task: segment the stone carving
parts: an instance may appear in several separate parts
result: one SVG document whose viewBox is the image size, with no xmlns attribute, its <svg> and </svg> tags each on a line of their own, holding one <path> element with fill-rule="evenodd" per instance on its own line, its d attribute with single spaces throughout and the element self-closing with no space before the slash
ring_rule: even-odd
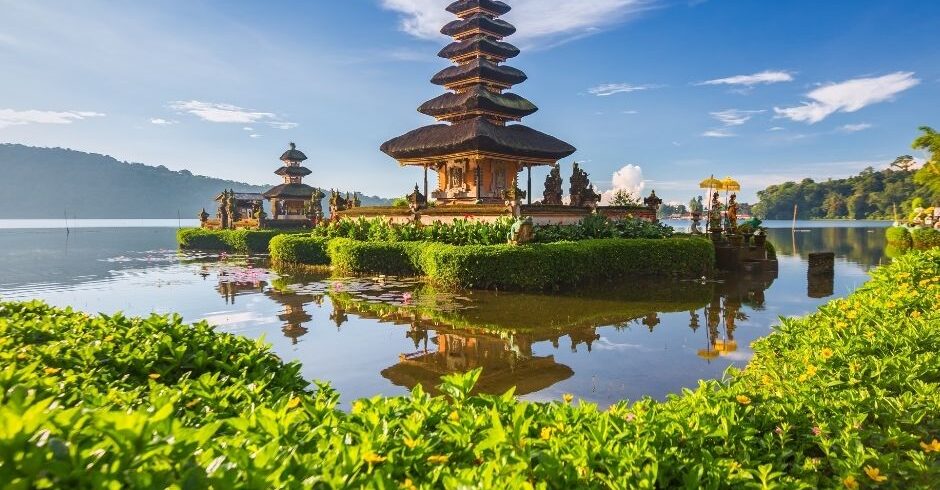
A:
<svg viewBox="0 0 940 490">
<path fill-rule="evenodd" d="M 418 184 L 416 184 L 413 191 L 407 198 L 411 211 L 415 212 L 426 207 L 428 202 L 426 196 L 420 192 Z"/>
<path fill-rule="evenodd" d="M 521 217 L 514 222 L 508 237 L 509 243 L 513 245 L 524 245 L 534 241 L 534 225 L 531 217 Z"/>
<path fill-rule="evenodd" d="M 560 167 L 557 163 L 553 165 L 549 174 L 546 178 L 542 204 L 547 205 L 554 205 L 559 206 L 563 204 L 562 200 L 563 194 L 563 180 L 560 174 Z"/>
<path fill-rule="evenodd" d="M 726 215 L 726 226 L 725 228 L 728 234 L 732 235 L 736 235 L 738 230 L 738 220 L 737 216 L 738 206 L 736 202 L 736 194 L 731 194 Z"/>
<path fill-rule="evenodd" d="M 595 207 L 602 197 L 595 191 L 589 179 L 589 174 L 580 168 L 577 162 L 573 166 L 573 172 L 570 181 L 570 190 L 571 206 L 584 207 Z"/>
<path fill-rule="evenodd" d="M 692 219 L 692 223 L 690 233 L 694 235 L 700 235 L 702 232 L 700 228 L 701 218 L 702 216 L 700 212 L 693 212 L 691 215 Z"/>
<path fill-rule="evenodd" d="M 653 190 L 650 196 L 644 199 L 644 205 L 654 210 L 654 211 L 658 211 L 663 202 L 663 200 L 656 195 L 655 190 Z"/>
<path fill-rule="evenodd" d="M 721 231 L 721 227 L 722 205 L 720 201 L 720 192 L 715 192 L 712 197 L 708 220 L 708 226 L 711 233 L 720 235 Z"/>
<path fill-rule="evenodd" d="M 207 212 L 204 207 L 201 212 L 202 213 L 199 213 L 198 217 L 201 223 L 205 226 L 205 224 L 208 220 L 210 216 L 208 212 Z"/>
<path fill-rule="evenodd" d="M 315 221 L 313 223 L 319 223 L 323 218 L 323 211 L 322 200 L 327 196 L 320 188 L 316 188 L 311 198 L 311 214 L 310 218 Z"/>
<path fill-rule="evenodd" d="M 331 193 L 330 202 L 329 200 L 331 218 L 336 220 L 338 212 L 348 209 L 349 201 L 345 198 L 343 198 L 341 194 L 336 190 L 332 190 Z"/>
</svg>

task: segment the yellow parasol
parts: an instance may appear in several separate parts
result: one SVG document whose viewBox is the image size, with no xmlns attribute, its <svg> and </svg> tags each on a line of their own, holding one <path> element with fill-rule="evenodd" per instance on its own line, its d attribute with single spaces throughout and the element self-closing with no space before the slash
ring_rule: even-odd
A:
<svg viewBox="0 0 940 490">
<path fill-rule="evenodd" d="M 730 177 L 726 177 L 726 178 L 719 181 L 721 186 L 717 188 L 720 190 L 731 191 L 740 191 L 741 187 L 740 183 Z"/>
<path fill-rule="evenodd" d="M 712 213 L 711 205 L 713 196 L 712 195 L 713 190 L 717 191 L 722 189 L 722 182 L 711 175 L 710 177 L 700 182 L 700 189 L 708 189 L 708 193 L 706 201 L 708 203 L 707 214 L 706 216 L 710 217 Z M 711 219 L 706 219 L 706 233 L 708 232 Z"/>
</svg>

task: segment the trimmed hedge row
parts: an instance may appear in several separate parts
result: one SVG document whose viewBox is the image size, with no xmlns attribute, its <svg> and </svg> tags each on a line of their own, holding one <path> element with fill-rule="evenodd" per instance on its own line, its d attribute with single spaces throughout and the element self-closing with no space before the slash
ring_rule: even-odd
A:
<svg viewBox="0 0 940 490">
<path fill-rule="evenodd" d="M 290 234 L 283 234 L 273 238 L 270 242 L 269 247 L 271 259 L 275 264 L 281 264 L 330 265 L 330 258 L 327 252 L 327 239 L 311 237 L 306 235 Z"/>
<path fill-rule="evenodd" d="M 678 239 L 632 240 L 614 239 L 515 246 L 507 245 L 485 246 L 455 246 L 429 242 L 407 243 L 382 243 L 335 239 L 329 243 L 328 250 L 333 266 L 339 271 L 357 274 L 373 273 L 403 275 L 425 275 L 437 284 L 454 287 L 532 291 L 565 288 L 591 281 L 608 281 L 632 276 L 669 275 L 697 277 L 711 272 L 715 264 L 714 248 L 709 241 L 701 239 Z"/>
<path fill-rule="evenodd" d="M 888 227 L 885 232 L 888 243 L 897 246 L 909 248 L 913 246 L 912 236 L 906 227 Z"/>
<path fill-rule="evenodd" d="M 231 252 L 261 254 L 268 253 L 270 241 L 277 236 L 288 232 L 273 230 L 211 230 L 199 228 L 190 228 L 177 231 L 177 241 L 180 248 L 188 250 L 223 251 Z"/>
<path fill-rule="evenodd" d="M 921 228 L 891 227 L 886 230 L 886 235 L 888 243 L 896 248 L 903 250 L 904 249 L 915 248 L 921 250 L 926 250 L 932 248 L 940 247 L 940 230 L 929 228 Z"/>
<path fill-rule="evenodd" d="M 931 248 L 940 247 L 940 230 L 925 228 L 916 228 L 911 230 L 911 237 L 915 248 L 922 250 Z"/>
<path fill-rule="evenodd" d="M 339 394 L 324 384 L 307 393 L 297 363 L 283 364 L 257 342 L 212 331 L 206 324 L 182 325 L 178 317 L 91 316 L 38 303 L 0 303 L 0 480 L 6 488 L 520 488 L 936 488 L 940 471 L 940 311 L 934 306 L 940 291 L 940 249 L 906 256 L 873 273 L 872 281 L 847 299 L 835 300 L 804 319 L 783 319 L 775 333 L 753 344 L 754 356 L 744 371 L 730 370 L 723 381 L 707 381 L 662 403 L 648 398 L 634 403 L 622 401 L 603 411 L 565 395 L 562 401 L 542 404 L 516 401 L 512 394 L 469 396 L 479 372 L 445 378 L 440 390 L 446 396 L 430 397 L 418 386 L 409 397 L 379 397 L 354 402 L 349 413 L 338 410 Z"/>
</svg>

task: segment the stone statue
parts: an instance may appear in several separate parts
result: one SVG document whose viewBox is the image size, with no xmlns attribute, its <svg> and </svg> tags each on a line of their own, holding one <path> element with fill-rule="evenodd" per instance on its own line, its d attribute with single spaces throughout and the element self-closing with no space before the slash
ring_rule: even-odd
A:
<svg viewBox="0 0 940 490">
<path fill-rule="evenodd" d="M 722 209 L 723 207 L 720 201 L 720 192 L 715 192 L 712 197 L 708 220 L 708 227 L 712 233 L 721 233 L 721 223 Z"/>
<path fill-rule="evenodd" d="M 563 204 L 562 200 L 563 194 L 562 185 L 563 187 L 563 180 L 560 174 L 560 167 L 558 163 L 553 165 L 549 174 L 546 178 L 542 204 L 559 206 Z"/>
<path fill-rule="evenodd" d="M 208 212 L 207 212 L 204 207 L 199 215 L 198 214 L 199 219 L 203 226 L 205 226 L 205 225 L 208 220 L 210 216 Z"/>
<path fill-rule="evenodd" d="M 653 210 L 655 215 L 658 216 L 658 211 L 663 202 L 663 200 L 656 195 L 655 190 L 653 190 L 650 196 L 644 199 L 644 205 Z"/>
<path fill-rule="evenodd" d="M 570 190 L 571 206 L 582 207 L 594 207 L 600 200 L 601 196 L 596 192 L 589 179 L 589 174 L 580 168 L 579 164 L 576 161 L 573 166 L 573 172 L 570 181 Z"/>
<path fill-rule="evenodd" d="M 348 193 L 346 198 L 342 197 L 342 195 L 336 190 L 331 190 L 330 207 L 330 213 L 332 218 L 335 219 L 338 212 L 346 210 L 349 208 L 349 204 Z"/>
<path fill-rule="evenodd" d="M 513 245 L 524 245 L 533 241 L 534 239 L 534 225 L 531 217 L 521 217 L 514 222 L 508 237 L 509 243 Z"/>
<path fill-rule="evenodd" d="M 738 225 L 738 220 L 737 216 L 738 206 L 736 202 L 736 194 L 731 194 L 726 215 L 726 230 L 729 235 L 737 235 Z"/>
<path fill-rule="evenodd" d="M 357 208 L 361 207 L 361 201 L 358 196 L 358 192 L 354 192 L 352 197 L 352 201 L 350 203 L 350 207 L 353 208 Z"/>
<path fill-rule="evenodd" d="M 240 218 L 236 204 L 235 194 L 234 190 L 229 190 L 228 196 L 229 196 L 228 204 L 229 210 L 229 214 L 232 227 L 234 228 L 234 225 Z"/>
<path fill-rule="evenodd" d="M 319 188 L 315 188 L 313 194 L 311 198 L 311 217 L 314 221 L 314 223 L 318 223 L 322 220 L 323 216 L 323 212 L 322 201 L 327 195 Z"/>
<path fill-rule="evenodd" d="M 700 235 L 702 232 L 700 228 L 701 217 L 701 213 L 696 211 L 691 214 L 692 222 L 690 233 L 694 235 Z"/>
<path fill-rule="evenodd" d="M 229 229 L 231 217 L 230 210 L 228 190 L 223 191 L 219 207 L 219 216 L 221 229 Z"/>
<path fill-rule="evenodd" d="M 427 206 L 427 197 L 419 191 L 419 186 L 416 184 L 412 193 L 406 197 L 409 204 L 409 207 L 414 214 L 419 210 Z"/>
</svg>

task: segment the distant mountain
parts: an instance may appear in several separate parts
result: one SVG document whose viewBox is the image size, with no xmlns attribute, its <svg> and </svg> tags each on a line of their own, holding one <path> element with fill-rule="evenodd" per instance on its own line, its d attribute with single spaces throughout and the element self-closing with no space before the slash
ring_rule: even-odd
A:
<svg viewBox="0 0 940 490">
<path fill-rule="evenodd" d="M 0 144 L 0 219 L 33 218 L 62 218 L 67 210 L 68 217 L 89 218 L 176 218 L 179 212 L 184 218 L 195 218 L 201 208 L 215 214 L 214 198 L 224 189 L 233 189 L 238 192 L 263 192 L 271 188 L 191 174 L 188 170 L 172 171 L 163 166 L 150 166 L 138 163 L 121 162 L 109 156 L 58 148 L 39 148 L 13 144 Z M 389 205 L 391 200 L 371 196 L 361 196 L 363 205 Z M 324 208 L 329 204 L 324 199 Z"/>
</svg>

